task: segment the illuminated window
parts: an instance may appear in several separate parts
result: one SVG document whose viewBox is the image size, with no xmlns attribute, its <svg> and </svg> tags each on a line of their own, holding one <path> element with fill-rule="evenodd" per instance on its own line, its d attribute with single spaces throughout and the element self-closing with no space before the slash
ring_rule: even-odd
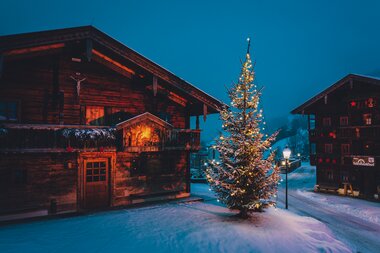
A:
<svg viewBox="0 0 380 253">
<path fill-rule="evenodd" d="M 325 153 L 332 153 L 333 148 L 332 144 L 325 144 Z"/>
<path fill-rule="evenodd" d="M 323 118 L 323 126 L 331 126 L 331 118 L 330 117 L 327 117 Z"/>
<path fill-rule="evenodd" d="M 375 106 L 375 102 L 373 98 L 369 98 L 366 102 L 368 108 L 373 108 Z"/>
<path fill-rule="evenodd" d="M 340 125 L 343 126 L 347 126 L 348 124 L 348 117 L 346 116 L 341 116 L 340 119 Z"/>
<path fill-rule="evenodd" d="M 0 101 L 0 121 L 17 121 L 18 119 L 18 102 L 14 101 Z"/>
<path fill-rule="evenodd" d="M 363 114 L 363 120 L 365 125 L 371 125 L 372 123 L 372 115 L 370 114 Z"/>
<path fill-rule="evenodd" d="M 105 116 L 104 107 L 96 106 L 86 106 L 86 125 L 104 125 Z"/>
</svg>

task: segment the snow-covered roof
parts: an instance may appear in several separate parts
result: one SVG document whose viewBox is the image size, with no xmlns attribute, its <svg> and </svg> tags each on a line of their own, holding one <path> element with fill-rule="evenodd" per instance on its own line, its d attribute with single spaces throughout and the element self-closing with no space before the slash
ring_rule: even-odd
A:
<svg viewBox="0 0 380 253">
<path fill-rule="evenodd" d="M 146 113 L 141 114 L 129 119 L 119 123 L 116 125 L 116 129 L 121 129 L 131 125 L 134 124 L 145 121 L 151 121 L 158 125 L 159 125 L 165 128 L 174 128 L 173 125 L 172 125 L 158 117 L 148 112 L 144 112 Z"/>
</svg>

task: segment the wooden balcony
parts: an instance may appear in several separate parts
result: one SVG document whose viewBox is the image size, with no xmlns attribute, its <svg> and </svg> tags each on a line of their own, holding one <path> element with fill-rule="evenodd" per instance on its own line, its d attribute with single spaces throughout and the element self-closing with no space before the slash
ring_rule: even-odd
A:
<svg viewBox="0 0 380 253">
<path fill-rule="evenodd" d="M 335 129 L 330 128 L 325 130 L 325 128 L 309 130 L 309 140 L 312 142 L 322 139 L 331 139 L 329 140 L 338 139 L 361 139 L 380 140 L 380 126 L 376 125 L 371 125 L 369 126 L 356 126 L 342 127 L 338 127 Z"/>
<path fill-rule="evenodd" d="M 310 142 L 316 142 L 317 140 L 324 139 L 332 139 L 336 138 L 336 132 L 330 128 L 326 129 L 327 128 L 323 128 L 319 129 L 315 129 L 309 130 L 309 138 Z"/>
<path fill-rule="evenodd" d="M 380 140 L 380 126 L 376 125 L 372 125 L 368 126 L 355 126 L 338 128 L 337 131 L 337 138 L 361 139 Z"/>
<path fill-rule="evenodd" d="M 314 164 L 316 165 L 335 166 L 342 164 L 342 160 L 340 155 L 336 154 L 316 153 L 318 154 L 313 155 Z"/>
<path fill-rule="evenodd" d="M 64 152 L 71 152 L 79 150 L 92 151 L 111 150 L 115 150 L 116 145 L 115 130 L 109 127 L 104 126 L 100 127 L 94 126 L 70 125 L 50 125 L 28 124 L 4 124 L 0 129 L 3 134 L 0 134 L 0 151 L 45 152 L 55 152 L 59 151 Z"/>
<path fill-rule="evenodd" d="M 62 125 L 48 125 L 26 124 L 5 124 L 0 127 L 0 152 L 63 152 L 86 151 L 111 151 L 122 150 L 128 152 L 160 151 L 167 150 L 181 150 L 198 151 L 200 148 L 200 130 L 182 129 L 171 129 L 159 142 L 151 143 L 146 143 L 142 146 L 123 146 L 122 134 L 115 129 L 107 126 Z"/>
<path fill-rule="evenodd" d="M 149 152 L 171 150 L 179 150 L 200 151 L 200 130 L 182 129 L 173 129 L 166 132 L 166 136 L 162 137 L 159 142 L 154 142 L 146 143 L 142 146 L 136 146 L 126 144 L 122 149 L 127 152 Z"/>
</svg>

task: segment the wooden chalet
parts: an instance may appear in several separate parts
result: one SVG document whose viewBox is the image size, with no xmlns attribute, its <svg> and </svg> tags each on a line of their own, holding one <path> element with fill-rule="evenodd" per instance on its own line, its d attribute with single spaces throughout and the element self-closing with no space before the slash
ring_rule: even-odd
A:
<svg viewBox="0 0 380 253">
<path fill-rule="evenodd" d="M 189 153 L 200 150 L 199 116 L 217 112 L 224 104 L 100 31 L 91 26 L 80 27 L 6 36 L 0 36 L 0 214 L 44 210 L 55 213 L 121 206 L 153 200 L 187 197 L 190 193 Z M 195 129 L 190 128 L 190 119 L 194 115 L 196 119 Z"/>
<path fill-rule="evenodd" d="M 316 189 L 336 191 L 345 195 L 350 194 L 367 198 L 379 199 L 380 188 L 380 78 L 369 77 L 360 75 L 350 74 L 345 77 L 292 111 L 293 114 L 308 114 L 309 124 L 310 156 L 310 164 L 316 165 L 317 175 Z"/>
</svg>

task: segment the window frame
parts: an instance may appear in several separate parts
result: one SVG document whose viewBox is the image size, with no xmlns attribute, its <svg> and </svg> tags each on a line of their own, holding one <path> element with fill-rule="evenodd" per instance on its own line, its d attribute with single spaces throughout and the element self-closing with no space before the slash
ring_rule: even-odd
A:
<svg viewBox="0 0 380 253">
<path fill-rule="evenodd" d="M 351 145 L 348 143 L 345 143 L 341 144 L 341 154 L 344 155 L 349 155 L 351 152 Z M 347 148 L 348 146 L 348 150 Z"/>
<path fill-rule="evenodd" d="M 98 184 L 107 183 L 108 181 L 108 171 L 109 169 L 108 164 L 108 160 L 106 159 L 89 159 L 87 160 L 86 160 L 84 166 L 85 164 L 84 179 L 86 184 Z M 96 167 L 95 165 L 97 162 L 98 166 Z M 87 165 L 91 164 L 91 167 Z M 105 164 L 102 167 L 101 164 Z M 104 174 L 103 172 L 104 169 Z"/>
<path fill-rule="evenodd" d="M 84 121 L 84 125 L 93 126 L 104 126 L 106 123 L 106 108 L 105 106 L 93 105 L 84 105 Z M 103 110 L 103 118 L 101 124 L 90 124 L 91 121 L 88 122 L 88 116 L 87 118 L 88 112 L 88 110 L 96 107 L 99 109 L 102 108 Z M 99 120 L 98 118 L 97 121 Z"/>
<path fill-rule="evenodd" d="M 12 184 L 15 186 L 24 186 L 28 184 L 28 171 L 26 168 L 22 168 L 16 167 L 17 168 L 13 168 L 12 171 L 11 175 L 12 177 Z"/>
<path fill-rule="evenodd" d="M 327 178 L 328 181 L 334 181 L 334 173 L 331 169 L 327 169 L 329 170 L 326 170 Z"/>
<path fill-rule="evenodd" d="M 362 116 L 364 125 L 372 125 L 373 121 L 372 123 L 372 113 L 364 113 Z"/>
<path fill-rule="evenodd" d="M 331 127 L 332 123 L 332 121 L 331 117 L 323 117 L 322 120 L 322 126 L 325 127 Z"/>
<path fill-rule="evenodd" d="M 11 123 L 20 122 L 21 118 L 21 101 L 17 99 L 2 99 L 1 97 L 0 102 L 1 103 L 15 103 L 16 105 L 16 119 L 14 120 L 10 120 L 9 118 L 5 119 L 4 120 L 0 119 L 0 122 L 9 122 Z"/>
<path fill-rule="evenodd" d="M 324 146 L 324 153 L 328 154 L 332 154 L 333 152 L 333 144 L 331 143 L 325 143 Z M 328 147 L 330 148 L 327 148 Z"/>
<path fill-rule="evenodd" d="M 340 116 L 339 120 L 340 126 L 348 126 L 349 124 L 349 120 L 348 116 Z M 342 123 L 343 122 L 345 123 Z"/>
</svg>

